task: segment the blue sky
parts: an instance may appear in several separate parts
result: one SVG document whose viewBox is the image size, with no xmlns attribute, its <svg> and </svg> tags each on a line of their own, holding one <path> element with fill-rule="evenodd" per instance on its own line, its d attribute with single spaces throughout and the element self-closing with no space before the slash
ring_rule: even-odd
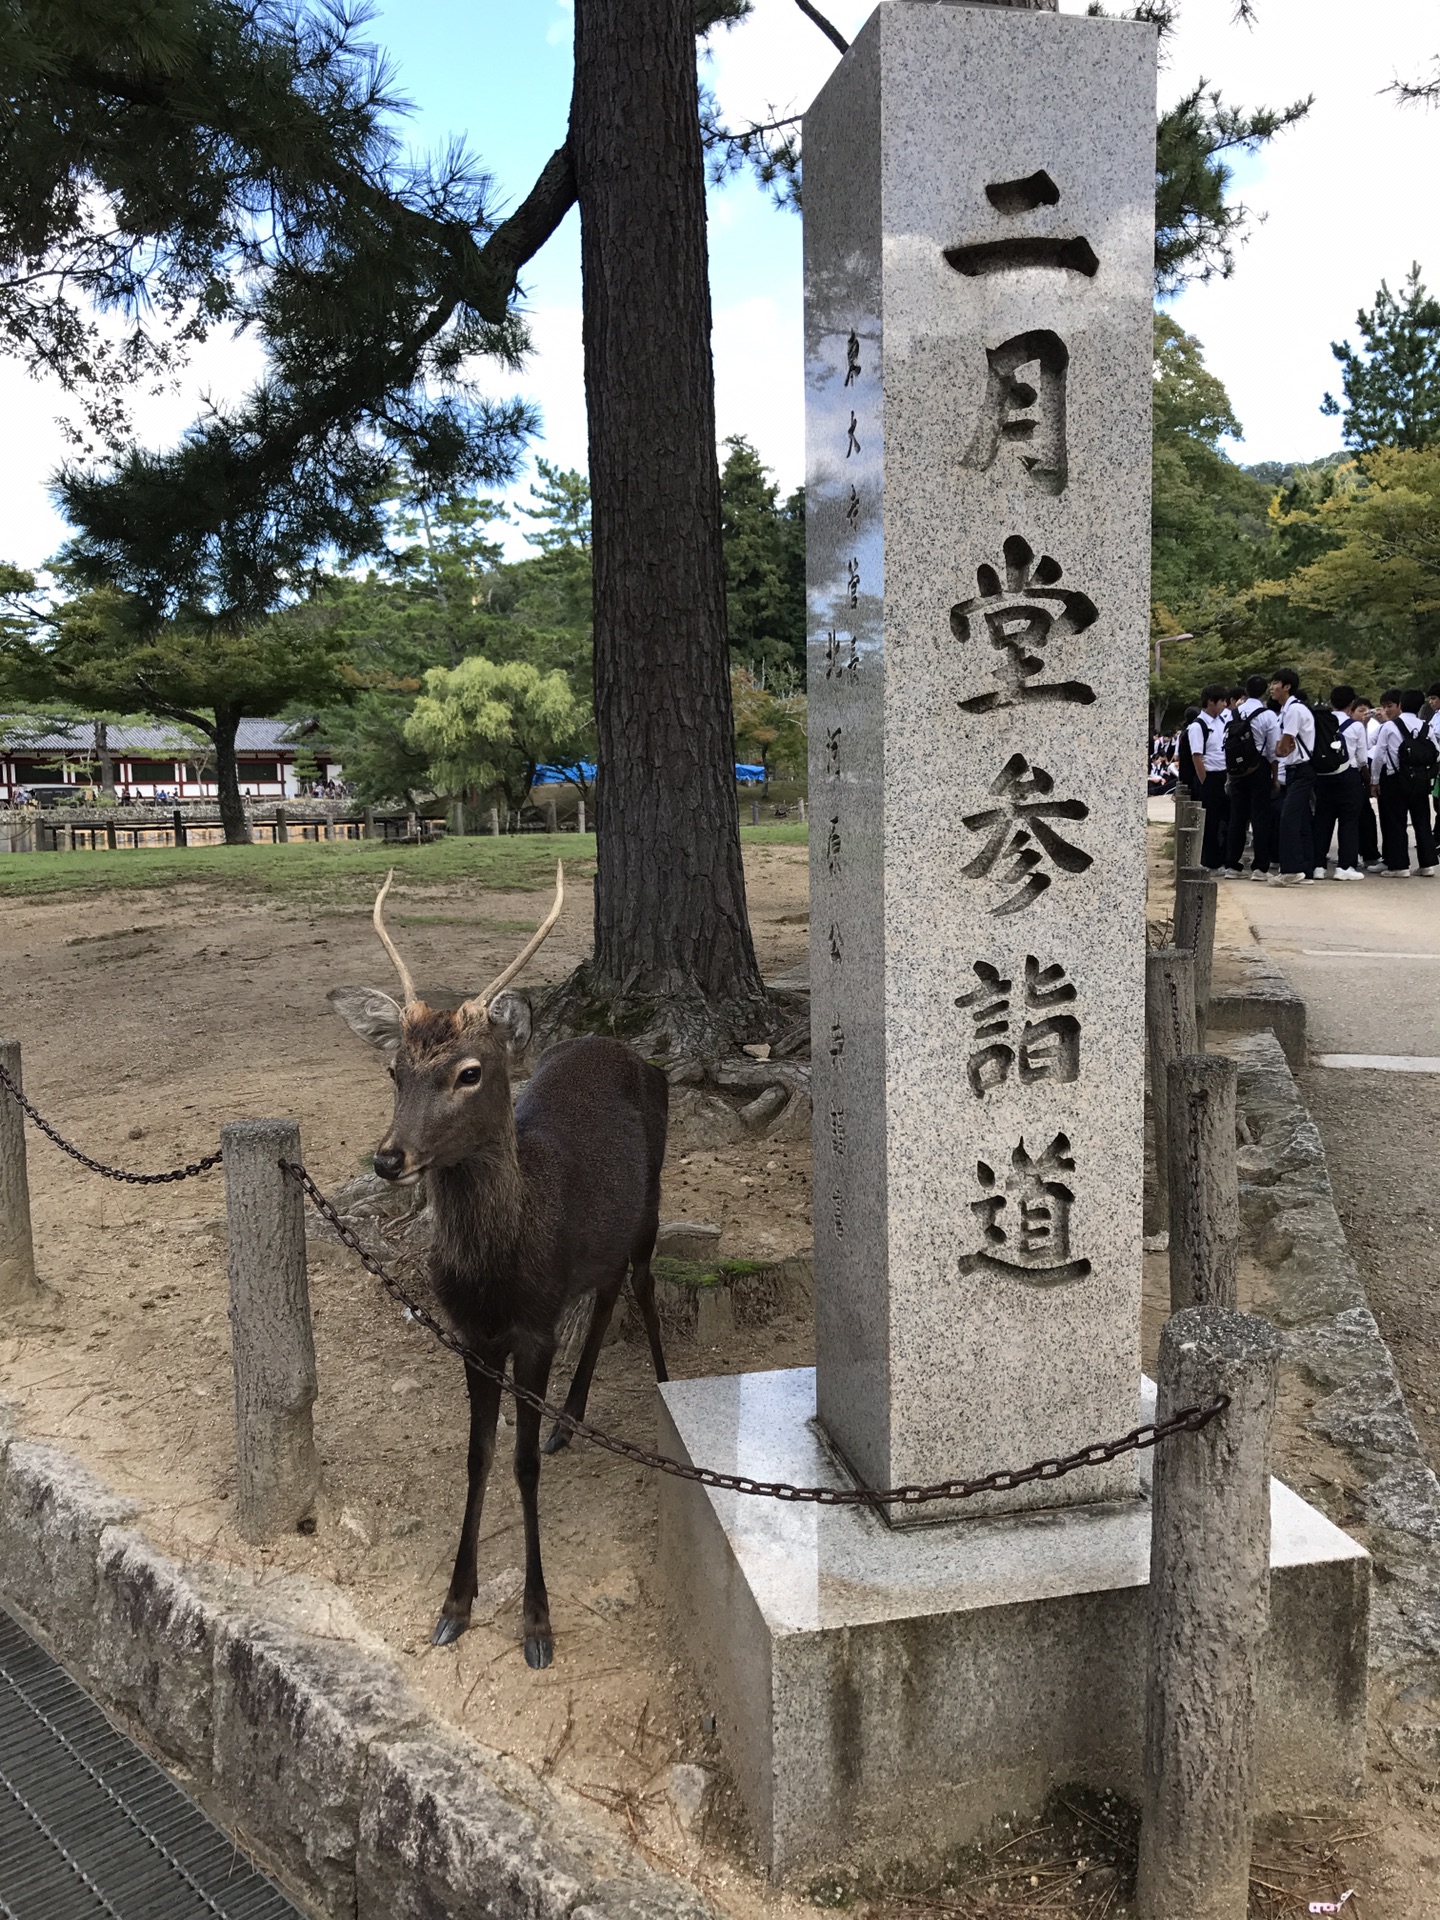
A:
<svg viewBox="0 0 1440 1920">
<path fill-rule="evenodd" d="M 1175 310 L 1227 385 L 1246 434 L 1238 458 L 1314 457 L 1338 444 L 1337 424 L 1318 413 L 1320 396 L 1337 378 L 1328 342 L 1354 335 L 1354 317 L 1384 276 L 1397 285 L 1414 259 L 1440 286 L 1440 113 L 1400 108 L 1384 91 L 1397 76 L 1416 76 L 1440 50 L 1440 11 L 1431 0 L 1260 0 L 1254 29 L 1234 25 L 1234 0 L 1182 0 L 1180 30 L 1169 47 L 1161 94 L 1168 101 L 1203 76 L 1240 104 L 1280 104 L 1314 92 L 1311 119 L 1238 170 L 1238 188 L 1257 216 L 1232 279 L 1186 292 Z M 572 13 L 556 0 L 388 0 L 370 30 L 397 67 L 397 84 L 416 106 L 405 128 L 414 146 L 436 149 L 458 134 L 495 177 L 497 194 L 512 204 L 523 195 L 563 131 L 568 107 Z M 718 430 L 748 434 L 787 489 L 801 480 L 800 223 L 744 179 L 711 194 L 711 256 Z M 536 351 L 518 381 L 495 384 L 534 398 L 546 421 L 538 450 L 565 467 L 585 464 L 577 220 L 573 214 L 524 276 Z M 749 22 L 714 37 L 707 75 L 731 117 L 803 108 L 833 68 L 837 54 L 790 0 L 757 0 Z M 0 361 L 0 416 L 7 424 L 7 460 L 0 474 L 0 558 L 35 566 L 56 548 L 66 531 L 45 496 L 45 479 L 66 450 L 55 421 L 62 397 Z M 137 409 L 142 439 L 163 446 L 185 428 L 203 393 L 238 394 L 256 370 L 251 346 L 218 339 L 199 356 L 178 390 Z M 831 0 L 828 12 L 851 35 L 870 12 L 872 0 Z M 1064 11 L 1084 11 L 1083 0 L 1060 0 Z"/>
</svg>

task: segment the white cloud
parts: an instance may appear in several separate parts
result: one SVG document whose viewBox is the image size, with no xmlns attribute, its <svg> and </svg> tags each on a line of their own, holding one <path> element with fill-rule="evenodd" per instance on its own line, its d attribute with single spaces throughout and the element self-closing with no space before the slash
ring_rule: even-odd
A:
<svg viewBox="0 0 1440 1920">
<path fill-rule="evenodd" d="M 551 23 L 546 32 L 546 43 L 553 46 L 567 45 L 573 40 L 574 28 L 574 0 L 556 0 L 556 4 L 560 11 L 562 17 Z"/>
</svg>

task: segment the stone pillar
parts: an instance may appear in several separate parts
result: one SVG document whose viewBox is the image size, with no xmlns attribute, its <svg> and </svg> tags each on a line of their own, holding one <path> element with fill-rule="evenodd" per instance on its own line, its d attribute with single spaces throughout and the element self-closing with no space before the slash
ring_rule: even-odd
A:
<svg viewBox="0 0 1440 1920">
<path fill-rule="evenodd" d="M 8 1307 L 36 1297 L 39 1290 L 35 1272 L 29 1199 L 24 1113 L 5 1087 L 0 1086 L 0 1307 Z M 20 1041 L 0 1037 L 0 1064 L 23 1093 L 23 1083 Z"/>
<path fill-rule="evenodd" d="M 274 831 L 276 843 L 288 843 L 289 839 L 288 810 L 284 807 L 277 805 L 274 811 Z"/>
<path fill-rule="evenodd" d="M 1270 1455 L 1281 1340 L 1265 1320 L 1219 1309 L 1196 1309 L 1172 1316 L 1161 1332 L 1157 1418 L 1228 1394 L 1230 1407 L 1199 1432 L 1162 1443 L 1155 1460 L 1142 1825 L 1136 1907 L 1142 1920 L 1245 1920 L 1257 1781 L 1257 1705 L 1264 1643 L 1269 1622 L 1271 1510 Z"/>
<path fill-rule="evenodd" d="M 806 820 L 806 801 L 802 796 L 798 803 L 799 819 L 801 824 L 805 824 Z"/>
<path fill-rule="evenodd" d="M 1001 7 L 879 5 L 806 117 L 807 512 L 812 848 L 817 1383 L 819 1419 L 855 1472 L 873 1486 L 968 1474 L 1070 1448 L 1133 1423 L 1139 1361 L 1146 804 L 1142 782 L 1111 777 L 1133 763 L 1147 680 L 1155 45 L 1149 27 Z M 1092 1501 L 1134 1491 L 1134 1461 L 988 1497 L 988 1510 Z M 922 786 L 955 795 L 955 808 L 918 820 L 909 799 Z"/>
<path fill-rule="evenodd" d="M 1203 825 L 1198 823 L 1177 825 L 1175 832 L 1175 862 L 1177 878 L 1182 869 L 1199 867 L 1203 838 Z"/>
<path fill-rule="evenodd" d="M 1236 1150 L 1236 1095 L 1238 1074 L 1235 1062 L 1222 1056 L 1197 1055 L 1192 1052 L 1170 1061 L 1166 1076 L 1170 1299 L 1172 1313 L 1199 1306 L 1236 1308 L 1240 1228 Z"/>
<path fill-rule="evenodd" d="M 364 809 L 362 831 L 362 838 L 366 841 L 373 841 L 376 837 L 375 829 L 376 823 L 375 810 L 373 806 L 368 806 Z"/>
<path fill-rule="evenodd" d="M 752 798 L 751 803 L 751 826 L 758 826 L 759 822 L 759 803 L 757 799 Z"/>
<path fill-rule="evenodd" d="M 577 832 L 582 835 L 587 831 L 586 822 L 586 808 L 583 797 L 578 801 L 577 816 Z"/>
<path fill-rule="evenodd" d="M 172 829 L 175 847 L 183 847 L 188 845 L 184 815 L 180 809 L 176 808 L 172 813 Z"/>
<path fill-rule="evenodd" d="M 463 837 L 465 829 L 464 822 L 464 808 L 463 801 L 455 799 L 450 802 L 448 825 L 448 832 L 453 837 Z"/>
<path fill-rule="evenodd" d="M 320 1485 L 320 1465 L 313 1434 L 312 1409 L 317 1391 L 306 1260 L 303 1197 L 299 1188 L 280 1171 L 280 1161 L 300 1162 L 300 1133 L 293 1121 L 261 1119 L 229 1123 L 222 1128 L 229 1247 L 228 1264 L 237 1443 L 237 1525 L 245 1538 L 254 1542 L 293 1528 L 312 1513 Z"/>
<path fill-rule="evenodd" d="M 1198 1042 L 1200 1050 L 1204 1048 L 1213 965 L 1213 953 L 1218 901 L 1218 881 L 1207 869 L 1187 866 L 1177 871 L 1174 919 L 1174 945 L 1193 955 Z"/>
<path fill-rule="evenodd" d="M 1164 1231 L 1169 1225 L 1169 1163 L 1168 1076 L 1171 1063 L 1198 1050 L 1195 1014 L 1193 957 L 1187 952 L 1173 947 L 1146 955 L 1146 1011 L 1147 1053 L 1154 1132 L 1156 1175 L 1155 1202 L 1155 1230 Z"/>
<path fill-rule="evenodd" d="M 489 831 L 492 837 L 500 837 L 500 830 L 499 809 L 493 805 L 489 810 Z"/>
<path fill-rule="evenodd" d="M 547 834 L 555 834 L 558 830 L 556 804 L 555 799 L 551 798 L 545 802 L 545 830 Z"/>
<path fill-rule="evenodd" d="M 413 812 L 406 815 L 406 841 L 417 841 L 420 836 L 419 820 L 417 814 Z"/>
</svg>

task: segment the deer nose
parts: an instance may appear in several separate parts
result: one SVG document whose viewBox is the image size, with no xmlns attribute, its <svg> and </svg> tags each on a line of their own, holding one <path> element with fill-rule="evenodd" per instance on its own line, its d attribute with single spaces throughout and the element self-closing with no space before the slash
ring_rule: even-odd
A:
<svg viewBox="0 0 1440 1920">
<path fill-rule="evenodd" d="M 391 1147 L 383 1147 L 375 1153 L 373 1160 L 374 1171 L 380 1178 L 390 1181 L 398 1179 L 404 1171 L 406 1156 L 402 1149 Z"/>
</svg>

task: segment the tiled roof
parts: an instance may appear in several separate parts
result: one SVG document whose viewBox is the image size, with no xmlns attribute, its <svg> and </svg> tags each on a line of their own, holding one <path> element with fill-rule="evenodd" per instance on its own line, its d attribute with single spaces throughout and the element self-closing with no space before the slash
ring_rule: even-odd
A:
<svg viewBox="0 0 1440 1920">
<path fill-rule="evenodd" d="M 194 754 L 196 742 L 188 740 L 173 727 L 111 724 L 107 730 L 109 751 L 118 756 L 171 752 L 179 755 Z M 0 714 L 0 756 L 17 753 L 47 752 L 89 755 L 93 753 L 93 732 L 88 722 L 40 736 L 9 737 L 6 717 Z M 237 733 L 236 748 L 241 753 L 272 752 L 297 745 L 289 732 L 293 723 L 275 719 L 241 720 Z"/>
</svg>

